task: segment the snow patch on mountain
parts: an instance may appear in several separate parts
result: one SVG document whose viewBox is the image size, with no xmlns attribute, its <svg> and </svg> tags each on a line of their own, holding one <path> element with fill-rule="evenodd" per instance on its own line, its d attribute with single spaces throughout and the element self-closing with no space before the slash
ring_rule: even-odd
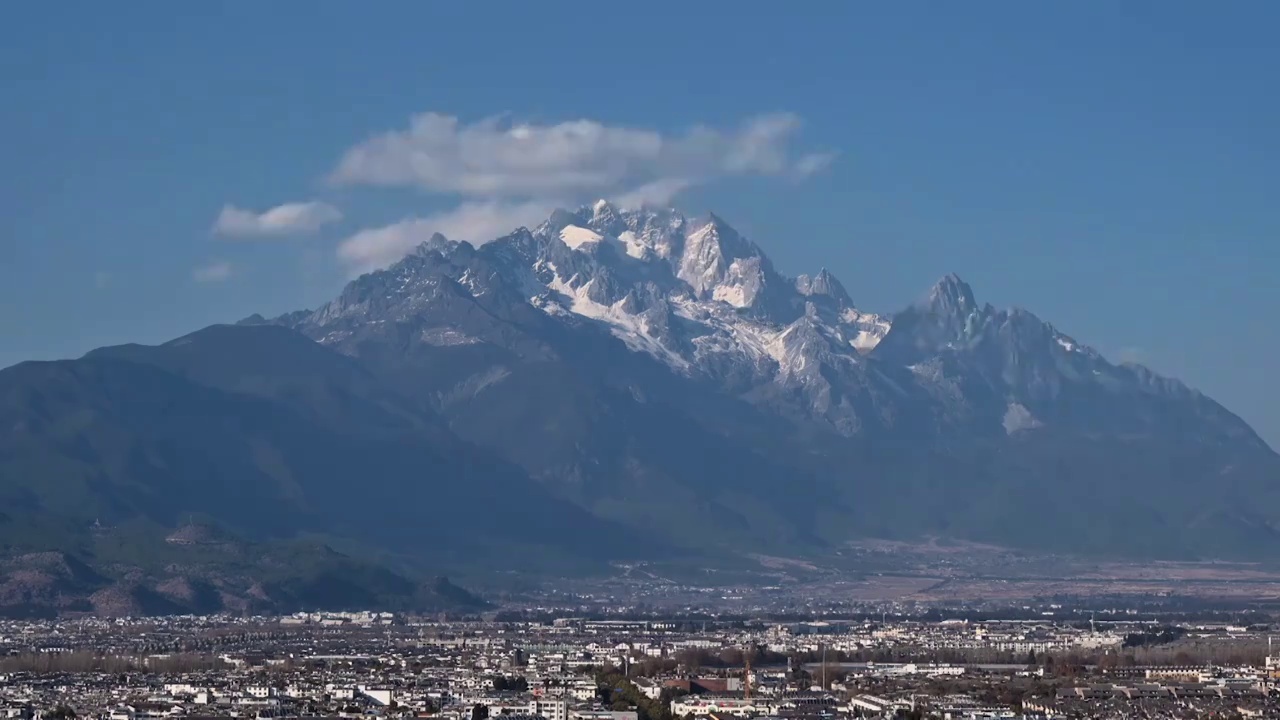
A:
<svg viewBox="0 0 1280 720">
<path fill-rule="evenodd" d="M 561 241 L 571 248 L 576 249 L 580 249 L 587 245 L 592 245 L 600 242 L 604 239 L 601 235 L 589 229 L 574 225 L 569 225 L 561 229 L 560 234 Z"/>
<path fill-rule="evenodd" d="M 651 248 L 640 240 L 632 230 L 626 230 L 619 234 L 618 239 L 623 245 L 627 255 L 634 258 L 644 260 L 651 254 Z"/>
<path fill-rule="evenodd" d="M 1002 422 L 1005 432 L 1010 435 L 1022 431 L 1034 429 L 1042 426 L 1041 422 L 1034 417 L 1026 407 L 1019 403 L 1010 402 L 1007 406 Z"/>
<path fill-rule="evenodd" d="M 592 298 L 592 286 L 594 279 L 575 286 L 574 281 L 579 280 L 576 275 L 568 281 L 564 280 L 552 264 L 553 279 L 548 283 L 548 287 L 568 303 L 567 310 L 572 313 L 607 325 L 613 335 L 621 340 L 633 351 L 647 353 L 679 370 L 688 370 L 689 362 L 668 348 L 658 339 L 653 336 L 651 327 L 646 318 L 626 311 L 626 298 L 610 305 L 603 304 Z"/>
<path fill-rule="evenodd" d="M 426 344 L 441 347 L 479 344 L 481 340 L 456 329 L 447 327 L 426 328 L 420 335 L 420 340 Z"/>
<path fill-rule="evenodd" d="M 856 336 L 848 342 L 851 346 L 860 352 L 864 353 L 869 352 L 877 346 L 882 338 L 882 336 L 868 330 L 859 330 Z"/>
<path fill-rule="evenodd" d="M 891 328 L 891 322 L 882 316 L 870 313 L 864 313 L 852 308 L 845 308 L 841 314 L 840 321 L 843 325 L 850 326 L 854 332 L 853 337 L 849 339 L 849 345 L 859 352 L 865 354 L 875 349 Z"/>
</svg>

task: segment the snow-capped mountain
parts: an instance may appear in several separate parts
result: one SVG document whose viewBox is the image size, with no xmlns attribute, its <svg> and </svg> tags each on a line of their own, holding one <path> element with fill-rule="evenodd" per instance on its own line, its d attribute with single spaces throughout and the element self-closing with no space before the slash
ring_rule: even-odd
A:
<svg viewBox="0 0 1280 720">
<path fill-rule="evenodd" d="M 508 314 L 541 314 L 539 321 L 595 326 L 684 377 L 714 383 L 724 391 L 819 421 L 843 436 L 919 422 L 937 429 L 953 422 L 1009 434 L 1069 420 L 1055 404 L 1067 394 L 1117 396 L 1133 392 L 1164 394 L 1188 402 L 1233 433 L 1252 436 L 1243 423 L 1188 388 L 1137 367 L 1112 364 L 1096 352 L 1021 309 L 1001 310 L 977 303 L 971 288 L 953 274 L 941 279 L 920 302 L 892 316 L 859 309 L 842 283 L 825 268 L 812 276 L 784 277 L 760 248 L 715 215 L 693 220 L 673 210 L 621 210 L 603 200 L 573 212 L 559 210 L 532 231 L 523 228 L 478 248 L 436 235 L 399 264 L 355 281 L 341 297 L 311 314 L 282 319 L 325 343 L 357 355 L 346 341 L 382 324 L 410 322 L 424 326 L 417 342 L 440 345 L 496 342 L 441 309 L 471 300 Z M 1109 414 L 1107 424 L 1122 422 Z"/>
<path fill-rule="evenodd" d="M 640 497 L 680 498 L 681 509 L 707 503 L 754 533 L 763 525 L 795 542 L 802 528 L 858 526 L 871 535 L 921 528 L 1022 543 L 1046 527 L 1074 534 L 1090 492 L 1106 493 L 1115 507 L 1098 511 L 1122 527 L 1134 513 L 1147 513 L 1163 528 L 1214 527 L 1218 545 L 1280 541 L 1280 496 L 1276 492 L 1280 460 L 1239 418 L 1195 390 L 1136 365 L 1116 364 L 1027 311 L 980 304 L 969 286 L 954 275 L 943 278 L 917 303 L 890 315 L 861 308 L 831 271 L 786 278 L 758 246 L 715 215 L 693 220 L 673 210 L 623 210 L 603 201 L 573 211 L 559 210 L 533 230 L 522 228 L 478 247 L 436 236 L 394 266 L 354 280 L 337 299 L 313 312 L 294 313 L 275 320 L 359 361 L 446 416 L 452 428 L 608 519 L 634 523 Z M 1047 499 L 1067 505 L 1022 529 L 1008 527 L 1002 512 L 1026 513 Z M 1221 491 L 1212 503 L 1172 501 L 1212 485 Z M 1260 494 L 1278 500 L 1274 514 L 1237 501 Z M 1114 529 L 1090 542 L 1106 547 L 1138 541 L 1113 537 Z M 648 508 L 668 521 L 673 505 Z M 692 515 L 669 532 L 691 532 Z"/>
<path fill-rule="evenodd" d="M 888 316 L 863 307 L 829 270 L 792 279 L 779 272 L 761 248 L 715 215 L 693 220 L 671 210 L 621 210 L 601 201 L 476 247 L 436 235 L 390 268 L 359 277 L 322 308 L 201 330 L 161 345 L 105 347 L 76 360 L 19 364 L 0 373 L 0 495 L 19 504 L 32 524 L 0 525 L 25 543 L 32 527 L 55 527 L 60 549 L 96 547 L 95 522 L 166 529 L 198 512 L 259 542 L 320 534 L 441 569 L 551 571 L 628 559 L 696 558 L 708 569 L 730 554 L 829 556 L 852 538 L 950 537 L 1031 549 L 1150 558 L 1280 558 L 1280 459 L 1244 422 L 1201 393 L 1136 365 L 1117 364 L 1027 311 L 984 305 L 959 277 L 944 277 L 917 302 Z M 169 564 L 148 579 L 158 589 L 195 580 L 169 577 Z M 384 574 L 384 588 L 414 594 L 412 585 Z"/>
<path fill-rule="evenodd" d="M 558 211 L 533 231 L 522 229 L 478 248 L 436 236 L 390 270 L 360 279 L 342 297 L 305 318 L 290 317 L 288 322 L 329 344 L 341 344 L 351 323 L 383 322 L 387 311 L 402 319 L 424 311 L 447 282 L 474 296 L 520 293 L 522 301 L 550 317 L 592 323 L 611 333 L 633 351 L 647 354 L 681 375 L 715 381 L 736 392 L 771 384 L 806 395 L 814 408 L 845 432 L 855 432 L 859 424 L 844 384 L 865 384 L 865 357 L 890 330 L 889 318 L 856 309 L 843 285 L 828 271 L 792 279 L 780 274 L 762 250 L 716 216 L 692 220 L 673 210 L 620 210 L 603 200 L 574 212 Z M 444 323 L 429 332 L 460 343 L 464 331 Z M 824 369 L 838 372 L 835 378 L 824 377 Z"/>
</svg>

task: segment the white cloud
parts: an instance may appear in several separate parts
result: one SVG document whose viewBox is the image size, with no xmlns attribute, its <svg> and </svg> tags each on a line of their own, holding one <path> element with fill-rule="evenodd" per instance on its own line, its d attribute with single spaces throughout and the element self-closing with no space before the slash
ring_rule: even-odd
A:
<svg viewBox="0 0 1280 720">
<path fill-rule="evenodd" d="M 192 277 L 196 282 L 205 283 L 212 283 L 224 281 L 230 277 L 233 271 L 233 267 L 230 262 L 218 260 L 196 268 L 192 271 Z"/>
<path fill-rule="evenodd" d="M 735 176 L 763 176 L 801 180 L 824 169 L 836 156 L 830 153 L 795 153 L 790 146 L 803 125 L 794 113 L 756 115 L 728 129 L 698 125 L 678 133 L 606 124 L 586 119 L 551 124 L 515 123 L 497 117 L 467 124 L 454 116 L 428 112 L 413 117 L 406 129 L 380 133 L 346 150 L 329 177 L 334 184 L 418 188 L 427 192 L 462 197 L 461 204 L 450 210 L 361 231 L 343 240 L 337 252 L 343 264 L 360 273 L 391 264 L 438 231 L 451 239 L 485 243 L 523 225 L 533 227 L 555 210 L 606 196 L 621 206 L 669 205 L 680 192 L 695 186 Z"/>
<path fill-rule="evenodd" d="M 824 153 L 813 153 L 807 154 L 800 158 L 795 164 L 793 168 L 793 176 L 797 179 L 803 179 L 822 171 L 832 163 L 836 157 L 836 153 L 830 152 Z"/>
<path fill-rule="evenodd" d="M 801 127 L 800 119 L 789 112 L 756 116 L 729 130 L 697 126 L 674 136 L 654 130 L 615 126 L 584 119 L 551 125 L 506 123 L 496 117 L 465 125 L 457 117 L 429 112 L 413 117 L 407 129 L 379 134 L 347 150 L 330 177 L 335 183 L 383 186 L 415 186 L 425 190 L 483 198 L 527 198 L 602 195 L 680 178 L 686 186 L 728 176 L 749 175 L 777 176 L 813 173 L 831 159 L 819 162 L 813 153 L 794 160 L 789 144 Z"/>
<path fill-rule="evenodd" d="M 664 206 L 669 205 L 674 197 L 679 193 L 692 185 L 692 181 L 679 178 L 667 178 L 648 183 L 610 198 L 615 204 L 623 208 L 638 208 L 646 206 Z"/>
<path fill-rule="evenodd" d="M 224 236 L 237 237 L 252 237 L 293 235 L 314 232 L 324 225 L 340 220 L 343 214 L 335 207 L 319 201 L 308 201 L 282 204 L 259 213 L 239 208 L 229 204 L 223 207 L 214 224 L 213 231 Z"/>
<path fill-rule="evenodd" d="M 531 227 L 541 222 L 561 203 L 550 201 L 510 202 L 488 201 L 465 203 L 451 210 L 422 217 L 409 218 L 390 225 L 360 231 L 343 241 L 338 248 L 339 258 L 356 274 L 382 268 L 402 258 L 411 250 L 438 232 L 453 240 L 466 240 L 475 244 L 480 244 L 504 235 L 521 226 Z"/>
</svg>

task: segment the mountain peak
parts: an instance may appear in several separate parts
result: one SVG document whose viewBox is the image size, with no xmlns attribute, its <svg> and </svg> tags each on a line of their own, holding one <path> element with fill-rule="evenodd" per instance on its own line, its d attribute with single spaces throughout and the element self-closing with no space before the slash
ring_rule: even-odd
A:
<svg viewBox="0 0 1280 720">
<path fill-rule="evenodd" d="M 590 206 L 581 208 L 577 214 L 587 226 L 608 235 L 618 235 L 626 229 L 626 224 L 617 208 L 605 199 L 599 199 Z"/>
<path fill-rule="evenodd" d="M 708 213 L 704 218 L 691 224 L 688 237 L 691 241 L 696 238 L 715 243 L 728 257 L 757 256 L 763 254 L 756 246 L 741 235 L 722 218 L 713 213 Z"/>
<path fill-rule="evenodd" d="M 585 209 L 576 214 L 562 208 L 556 208 L 547 219 L 537 228 L 537 235 L 558 236 L 563 229 L 572 225 L 578 225 L 584 222 L 581 216 L 586 214 Z"/>
<path fill-rule="evenodd" d="M 703 225 L 705 227 L 712 227 L 718 232 L 727 232 L 736 234 L 736 231 L 729 225 L 727 221 L 713 212 L 708 212 Z"/>
<path fill-rule="evenodd" d="M 824 296 L 828 297 L 845 307 L 851 307 L 853 303 L 846 290 L 837 278 L 823 266 L 817 274 L 811 277 L 807 275 L 802 275 L 796 278 L 796 290 L 806 297 L 813 296 Z"/>
<path fill-rule="evenodd" d="M 699 297 L 710 297 L 718 287 L 733 275 L 738 276 L 735 282 L 743 281 L 742 275 L 752 275 L 750 284 L 755 288 L 749 293 L 753 298 L 764 285 L 764 274 L 767 261 L 760 249 L 740 235 L 722 219 L 713 214 L 708 214 L 705 219 L 694 225 L 685 237 L 685 243 L 677 273 L 678 277 L 688 283 Z M 752 303 L 743 297 L 732 303 L 741 308 Z"/>
<path fill-rule="evenodd" d="M 617 211 L 612 204 L 603 198 L 596 201 L 591 207 L 592 213 L 594 218 L 601 218 L 606 217 L 613 218 L 617 216 Z"/>
<path fill-rule="evenodd" d="M 415 250 L 415 254 L 420 256 L 433 252 L 438 252 L 443 253 L 447 252 L 458 244 L 450 240 L 445 236 L 439 232 L 435 232 L 429 239 L 419 244 Z"/>
<path fill-rule="evenodd" d="M 977 304 L 974 298 L 972 288 L 955 273 L 949 273 L 939 280 L 931 289 L 926 300 L 925 305 L 936 312 L 963 317 L 977 309 Z"/>
</svg>

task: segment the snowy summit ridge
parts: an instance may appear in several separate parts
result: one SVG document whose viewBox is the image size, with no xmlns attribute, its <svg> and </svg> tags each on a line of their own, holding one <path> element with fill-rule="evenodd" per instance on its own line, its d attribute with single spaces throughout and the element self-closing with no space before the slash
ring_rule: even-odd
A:
<svg viewBox="0 0 1280 720">
<path fill-rule="evenodd" d="M 819 324 L 827 351 L 848 355 L 851 360 L 873 348 L 889 329 L 888 319 L 856 309 L 841 283 L 825 269 L 813 277 L 788 278 L 779 274 L 763 250 L 714 214 L 693 220 L 672 209 L 619 210 L 604 199 L 574 212 L 559 211 L 531 233 L 538 254 L 524 257 L 546 291 L 530 300 L 551 314 L 570 313 L 602 323 L 631 348 L 648 353 L 681 372 L 715 375 L 726 361 L 745 363 L 759 379 L 795 374 L 804 356 L 788 350 L 788 340 L 799 328 Z"/>
<path fill-rule="evenodd" d="M 416 341 L 437 347 L 516 344 L 523 355 L 573 353 L 548 339 L 562 332 L 608 332 L 633 352 L 653 358 L 675 374 L 794 417 L 815 420 L 845 437 L 911 426 L 931 433 L 973 424 L 1004 436 L 1050 427 L 1058 414 L 1071 423 L 1080 421 L 1079 407 L 1064 408 L 1062 399 L 1080 395 L 1101 406 L 1132 393 L 1176 396 L 1242 433 L 1238 419 L 1185 386 L 1141 368 L 1110 363 L 1098 353 L 1027 312 L 979 305 L 971 288 L 954 274 L 942 278 L 919 302 L 891 316 L 859 309 L 842 283 L 828 269 L 795 278 L 782 276 L 762 249 L 715 214 L 692 219 L 673 209 L 622 209 L 604 200 L 573 210 L 557 210 L 533 230 L 522 228 L 477 248 L 435 235 L 396 265 L 354 280 L 339 298 L 312 313 L 296 313 L 278 320 L 342 351 L 358 356 L 361 342 L 378 333 L 415 333 Z M 522 328 L 518 344 L 507 325 L 476 328 L 472 307 Z M 1117 414 L 1099 410 L 1109 424 L 1119 422 Z"/>
</svg>

